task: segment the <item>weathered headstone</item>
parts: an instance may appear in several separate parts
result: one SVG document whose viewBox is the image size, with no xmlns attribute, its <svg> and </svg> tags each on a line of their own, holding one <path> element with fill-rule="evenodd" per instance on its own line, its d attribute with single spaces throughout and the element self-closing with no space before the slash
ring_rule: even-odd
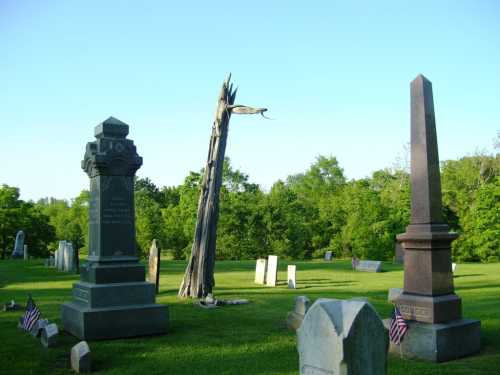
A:
<svg viewBox="0 0 500 375">
<path fill-rule="evenodd" d="M 265 259 L 257 259 L 256 264 L 255 277 L 254 282 L 258 284 L 265 284 L 266 280 L 267 264 L 267 260 Z"/>
<path fill-rule="evenodd" d="M 17 258 L 21 259 L 24 258 L 24 244 L 25 236 L 24 232 L 21 230 L 17 232 L 15 242 L 14 249 L 12 254 L 12 258 Z"/>
<path fill-rule="evenodd" d="M 38 319 L 37 321 L 32 328 L 30 332 L 31 335 L 38 338 L 39 337 L 41 336 L 41 332 L 43 328 L 49 324 L 48 320 L 46 319 Z"/>
<path fill-rule="evenodd" d="M 24 256 L 24 260 L 28 260 L 29 259 L 28 246 L 27 244 L 24 244 L 23 255 Z"/>
<path fill-rule="evenodd" d="M 137 153 L 132 140 L 126 139 L 129 128 L 127 124 L 111 117 L 95 128 L 96 141 L 88 143 L 82 167 L 90 179 L 89 224 L 88 261 L 80 269 L 80 282 L 73 284 L 73 301 L 64 303 L 61 308 L 63 329 L 81 339 L 89 340 L 128 337 L 144 335 L 161 334 L 167 332 L 168 316 L 168 306 L 155 304 L 155 285 L 145 281 L 145 267 L 139 263 L 136 248 L 134 201 L 134 174 L 142 164 L 142 159 Z"/>
<path fill-rule="evenodd" d="M 75 345 L 71 349 L 71 366 L 74 371 L 78 373 L 82 373 L 91 372 L 91 354 L 90 349 L 86 341 L 82 341 Z"/>
<path fill-rule="evenodd" d="M 56 346 L 59 333 L 57 325 L 54 322 L 43 327 L 41 331 L 40 338 L 42 345 L 47 348 L 51 347 Z"/>
<path fill-rule="evenodd" d="M 70 272 L 75 273 L 76 271 L 76 261 L 75 250 L 71 242 L 67 242 L 66 241 L 64 253 L 65 251 L 64 264 L 64 271 L 66 272 Z"/>
<path fill-rule="evenodd" d="M 325 261 L 331 261 L 333 256 L 333 255 L 332 251 L 326 251 L 324 258 Z"/>
<path fill-rule="evenodd" d="M 57 270 L 58 265 L 59 257 L 59 248 L 55 250 L 54 255 L 54 266 Z"/>
<path fill-rule="evenodd" d="M 296 289 L 296 265 L 288 265 L 287 270 L 288 288 L 292 289 Z"/>
<path fill-rule="evenodd" d="M 273 255 L 269 255 L 268 258 L 267 266 L 266 281 L 266 285 L 269 286 L 276 286 L 277 280 L 278 260 L 278 256 Z"/>
<path fill-rule="evenodd" d="M 148 276 L 149 282 L 155 284 L 155 289 L 156 293 L 159 293 L 159 287 L 160 265 L 160 261 L 161 253 L 156 239 L 154 239 L 150 248 L 149 257 L 149 263 Z"/>
<path fill-rule="evenodd" d="M 455 273 L 456 267 L 456 263 L 452 263 L 452 273 Z"/>
<path fill-rule="evenodd" d="M 396 241 L 395 246 L 395 255 L 394 262 L 397 264 L 404 264 L 404 250 L 400 243 Z"/>
<path fill-rule="evenodd" d="M 356 265 L 356 271 L 367 272 L 381 272 L 382 266 L 382 262 L 380 261 L 363 260 L 359 260 Z"/>
<path fill-rule="evenodd" d="M 449 232 L 449 228 L 443 219 L 439 161 L 431 82 L 420 74 L 411 84 L 411 219 L 405 233 L 398 235 L 397 239 L 404 248 L 404 291 L 396 302 L 402 315 L 409 323 L 409 330 L 400 346 L 391 345 L 391 350 L 406 355 L 439 362 L 458 358 L 480 351 L 480 324 L 479 320 L 462 319 L 461 300 L 454 292 L 451 262 L 451 242 L 457 238 L 457 233 Z"/>
<path fill-rule="evenodd" d="M 318 299 L 308 310 L 297 332 L 299 359 L 299 369 L 301 375 L 342 374 L 371 375 L 386 374 L 387 362 L 388 336 L 381 320 L 374 308 L 367 302 L 352 300 Z"/>
<path fill-rule="evenodd" d="M 310 299 L 305 296 L 297 296 L 295 299 L 294 310 L 288 313 L 286 323 L 288 328 L 292 330 L 297 330 L 301 325 L 305 315 L 310 306 Z"/>
<path fill-rule="evenodd" d="M 393 303 L 395 303 L 398 298 L 400 297 L 403 292 L 403 289 L 401 288 L 390 288 L 388 294 L 388 302 Z"/>
<path fill-rule="evenodd" d="M 63 240 L 59 242 L 59 246 L 56 252 L 57 256 L 56 257 L 56 266 L 57 270 L 62 271 L 64 270 L 65 257 L 66 251 L 66 242 L 67 241 Z"/>
</svg>

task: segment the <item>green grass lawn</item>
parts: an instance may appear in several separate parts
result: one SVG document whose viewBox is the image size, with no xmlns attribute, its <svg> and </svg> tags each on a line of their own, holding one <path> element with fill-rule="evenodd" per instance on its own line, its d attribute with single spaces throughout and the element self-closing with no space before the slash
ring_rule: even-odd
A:
<svg viewBox="0 0 500 375">
<path fill-rule="evenodd" d="M 170 305 L 170 332 L 163 336 L 90 342 L 96 374 L 191 374 L 298 374 L 298 358 L 295 334 L 287 330 L 284 322 L 287 312 L 292 309 L 294 296 L 306 295 L 312 300 L 322 297 L 346 299 L 357 296 L 367 296 L 382 318 L 390 316 L 391 306 L 387 301 L 387 290 L 392 287 L 402 287 L 403 268 L 385 262 L 383 273 L 376 274 L 352 272 L 349 260 L 327 262 L 293 262 L 297 267 L 298 290 L 290 290 L 285 286 L 287 262 L 281 262 L 279 268 L 279 284 L 275 289 L 253 284 L 255 261 L 216 262 L 216 296 L 223 299 L 244 298 L 251 300 L 250 304 L 207 310 L 193 306 L 193 300 L 179 300 L 176 295 L 185 267 L 185 262 L 163 261 L 161 267 L 161 288 L 156 302 Z M 459 264 L 455 276 L 456 292 L 462 297 L 463 317 L 480 319 L 482 324 L 482 348 L 479 355 L 447 363 L 437 364 L 389 356 L 389 374 L 500 374 L 500 264 Z M 71 284 L 78 280 L 78 275 L 70 275 L 43 266 L 41 261 L 0 261 L 0 303 L 14 299 L 24 305 L 30 292 L 45 318 L 60 324 L 60 304 L 71 299 Z M 79 341 L 70 335 L 62 333 L 57 347 L 46 350 L 37 340 L 15 328 L 22 311 L 0 313 L 0 374 L 71 374 L 69 362 L 70 347 Z"/>
</svg>

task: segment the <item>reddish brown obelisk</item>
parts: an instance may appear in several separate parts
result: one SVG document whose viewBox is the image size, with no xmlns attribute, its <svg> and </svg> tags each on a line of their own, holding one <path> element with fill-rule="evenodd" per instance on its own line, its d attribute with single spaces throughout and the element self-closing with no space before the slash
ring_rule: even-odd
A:
<svg viewBox="0 0 500 375">
<path fill-rule="evenodd" d="M 432 89 L 431 82 L 420 74 L 411 84 L 411 221 L 405 233 L 396 237 L 405 249 L 404 276 L 404 292 L 397 302 L 404 318 L 423 322 L 438 323 L 461 318 L 461 300 L 454 292 L 451 264 L 451 242 L 458 237 L 456 233 L 450 232 L 447 224 L 443 222 L 442 211 L 440 173 Z"/>
<path fill-rule="evenodd" d="M 397 236 L 404 249 L 404 291 L 396 301 L 402 315 L 407 321 L 409 328 L 402 342 L 398 345 L 391 343 L 390 350 L 399 354 L 438 362 L 447 361 L 472 354 L 480 350 L 480 321 L 472 319 L 462 319 L 461 300 L 454 292 L 453 277 L 451 265 L 451 243 L 459 235 L 449 231 L 449 226 L 443 221 L 442 210 L 440 172 L 432 89 L 431 82 L 420 74 L 411 84 L 411 220 L 405 233 Z"/>
</svg>

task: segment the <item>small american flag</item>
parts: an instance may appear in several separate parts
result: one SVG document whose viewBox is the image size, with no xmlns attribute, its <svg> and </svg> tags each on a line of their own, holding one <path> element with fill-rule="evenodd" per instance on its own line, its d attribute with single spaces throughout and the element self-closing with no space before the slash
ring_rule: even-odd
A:
<svg viewBox="0 0 500 375">
<path fill-rule="evenodd" d="M 397 306 L 395 306 L 393 316 L 390 325 L 389 331 L 389 335 L 390 341 L 398 345 L 402 342 L 404 336 L 408 329 L 408 327 Z"/>
<path fill-rule="evenodd" d="M 23 319 L 22 328 L 27 331 L 30 331 L 34 326 L 39 319 L 41 315 L 40 311 L 34 302 L 31 296 L 32 295 L 29 295 L 26 310 Z"/>
</svg>

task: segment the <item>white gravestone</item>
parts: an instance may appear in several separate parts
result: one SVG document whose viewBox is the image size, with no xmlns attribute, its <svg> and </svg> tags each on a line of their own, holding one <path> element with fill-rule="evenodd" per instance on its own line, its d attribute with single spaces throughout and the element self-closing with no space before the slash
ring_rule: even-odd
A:
<svg viewBox="0 0 500 375">
<path fill-rule="evenodd" d="M 35 324 L 31 330 L 30 332 L 32 336 L 36 337 L 36 338 L 40 337 L 42 329 L 49 324 L 48 320 L 46 319 L 39 319 Z"/>
<path fill-rule="evenodd" d="M 352 300 L 318 299 L 308 310 L 297 332 L 299 359 L 299 369 L 301 375 L 338 375 L 342 374 L 373 375 L 386 374 L 387 363 L 388 335 L 379 316 L 375 310 L 368 302 Z"/>
<path fill-rule="evenodd" d="M 455 273 L 456 267 L 456 263 L 452 263 L 452 273 Z"/>
<path fill-rule="evenodd" d="M 357 262 L 356 269 L 357 271 L 368 272 L 381 272 L 382 265 L 381 261 L 361 260 Z"/>
<path fill-rule="evenodd" d="M 278 260 L 278 256 L 273 255 L 269 255 L 268 258 L 267 266 L 266 283 L 267 286 L 276 286 L 277 280 Z"/>
<path fill-rule="evenodd" d="M 66 242 L 65 249 L 65 253 L 64 262 L 65 260 L 64 267 L 64 271 L 67 272 L 76 272 L 76 261 L 75 252 L 71 242 Z"/>
<path fill-rule="evenodd" d="M 296 265 L 288 265 L 287 270 L 288 288 L 292 289 L 296 289 Z"/>
<path fill-rule="evenodd" d="M 47 348 L 55 346 L 57 342 L 57 338 L 59 333 L 57 325 L 54 323 L 44 326 L 42 329 L 40 337 L 42 345 Z"/>
<path fill-rule="evenodd" d="M 265 259 L 257 259 L 256 264 L 255 277 L 254 282 L 258 284 L 265 284 L 266 278 L 267 264 L 267 260 Z"/>
<path fill-rule="evenodd" d="M 56 266 L 57 270 L 62 271 L 63 271 L 64 267 L 64 261 L 65 247 L 66 241 L 62 240 L 64 241 L 59 241 L 59 246 L 57 251 L 57 255 Z"/>
<path fill-rule="evenodd" d="M 295 331 L 299 328 L 303 320 L 306 313 L 310 306 L 310 301 L 307 296 L 299 296 L 295 298 L 295 303 L 294 310 L 288 313 L 286 323 L 288 328 Z"/>
<path fill-rule="evenodd" d="M 327 251 L 325 254 L 324 260 L 327 261 L 331 261 L 333 256 L 332 251 Z"/>
<path fill-rule="evenodd" d="M 390 288 L 388 292 L 388 302 L 395 304 L 397 300 L 402 294 L 403 292 L 403 289 L 401 288 Z"/>
<path fill-rule="evenodd" d="M 54 262 L 53 266 L 57 269 L 59 257 L 59 249 L 57 249 L 56 251 L 55 249 L 54 256 Z"/>
<path fill-rule="evenodd" d="M 90 349 L 86 341 L 82 341 L 72 347 L 71 352 L 71 366 L 74 371 L 78 373 L 83 373 L 91 371 L 91 354 Z"/>
</svg>

